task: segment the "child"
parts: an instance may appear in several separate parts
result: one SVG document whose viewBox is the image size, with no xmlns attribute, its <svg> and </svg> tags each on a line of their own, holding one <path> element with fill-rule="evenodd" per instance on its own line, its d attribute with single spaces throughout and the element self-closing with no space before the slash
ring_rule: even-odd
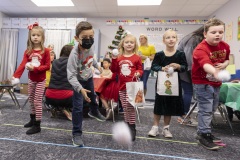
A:
<svg viewBox="0 0 240 160">
<path fill-rule="evenodd" d="M 168 96 L 158 95 L 157 92 L 155 97 L 154 114 L 154 121 L 152 129 L 149 131 L 148 136 L 156 137 L 159 133 L 158 128 L 161 115 L 164 115 L 164 125 L 162 133 L 165 138 L 171 138 L 173 137 L 170 131 L 169 130 L 169 126 L 171 118 L 171 116 L 179 116 L 183 115 L 184 110 L 183 109 L 183 104 L 181 87 L 180 82 L 178 82 L 179 88 L 179 96 Z M 163 42 L 166 46 L 166 49 L 163 51 L 157 52 L 153 60 L 151 69 L 156 72 L 161 71 L 163 71 L 167 72 L 169 68 L 169 67 L 173 67 L 175 71 L 179 72 L 183 72 L 187 70 L 187 65 L 186 58 L 184 52 L 175 49 L 175 46 L 177 42 L 177 36 L 176 32 L 170 29 L 164 33 L 163 38 Z M 167 92 L 172 92 L 168 88 Z M 178 78 L 179 80 L 179 75 Z"/>
<path fill-rule="evenodd" d="M 91 117 L 96 119 L 100 121 L 106 121 L 105 117 L 100 113 L 98 109 L 98 105 L 96 101 L 96 95 L 94 91 L 93 76 L 91 67 L 93 66 L 101 72 L 101 68 L 93 58 L 94 54 L 92 46 L 94 42 L 94 31 L 92 26 L 89 22 L 83 21 L 78 23 L 76 27 L 76 32 L 75 39 L 80 43 L 73 48 L 69 57 L 67 67 L 67 74 L 69 83 L 71 84 L 74 90 L 73 97 L 73 103 L 72 118 L 73 128 L 72 132 L 73 136 L 73 146 L 84 146 L 82 139 L 82 135 L 83 105 L 83 100 L 85 100 L 91 104 L 89 113 L 87 114 Z"/>
<path fill-rule="evenodd" d="M 100 97 L 101 101 L 103 104 L 106 110 L 106 118 L 107 120 L 112 118 L 113 115 L 111 114 L 113 113 L 111 107 L 108 105 L 112 99 L 115 102 L 119 101 L 118 100 L 118 95 L 119 97 L 118 90 L 118 84 L 116 80 L 116 74 L 112 74 L 112 73 L 109 67 L 110 67 L 111 63 L 110 59 L 106 58 L 104 59 L 103 60 L 103 71 L 101 75 L 99 76 L 104 77 L 109 79 L 106 79 L 105 89 L 100 93 Z"/>
<path fill-rule="evenodd" d="M 137 56 L 138 46 L 136 38 L 132 35 L 126 35 L 121 41 L 119 45 L 121 54 L 117 57 L 113 55 L 111 71 L 112 70 L 114 74 L 115 72 L 118 74 L 119 82 L 120 80 L 119 92 L 121 103 L 123 107 L 124 111 L 124 119 L 127 124 L 128 122 L 129 128 L 130 126 L 132 136 L 132 140 L 134 141 L 136 136 L 135 115 L 135 111 L 133 106 L 127 101 L 126 86 L 126 82 L 129 82 L 136 81 L 137 78 L 141 76 L 143 72 L 142 69 L 142 65 L 141 58 L 138 54 Z"/>
<path fill-rule="evenodd" d="M 215 150 L 220 148 L 214 142 L 221 142 L 221 139 L 217 138 L 211 134 L 211 123 L 213 115 L 216 110 L 219 103 L 219 92 L 221 84 L 220 80 L 218 78 L 218 73 L 221 69 L 225 69 L 229 62 L 229 58 L 230 50 L 229 45 L 222 41 L 224 33 L 224 23 L 218 19 L 213 18 L 206 22 L 204 26 L 204 35 L 205 39 L 196 47 L 193 54 L 192 77 L 193 86 L 195 91 L 199 109 L 198 114 L 198 127 L 197 134 L 198 134 L 197 138 L 200 144 L 206 148 L 211 150 Z"/>
<path fill-rule="evenodd" d="M 25 133 L 28 134 L 33 134 L 37 133 L 41 131 L 40 125 L 42 116 L 42 100 L 43 94 L 45 87 L 46 71 L 50 69 L 50 56 L 49 49 L 45 48 L 44 47 L 44 42 L 45 38 L 44 31 L 42 27 L 38 26 L 38 22 L 28 27 L 29 31 L 28 36 L 27 46 L 27 50 L 24 52 L 24 56 L 22 61 L 20 65 L 16 71 L 13 76 L 13 78 L 20 78 L 25 68 L 29 70 L 28 77 L 29 78 L 28 87 L 29 101 L 31 105 L 31 107 L 30 122 L 23 126 L 27 128 L 32 127 Z"/>
</svg>

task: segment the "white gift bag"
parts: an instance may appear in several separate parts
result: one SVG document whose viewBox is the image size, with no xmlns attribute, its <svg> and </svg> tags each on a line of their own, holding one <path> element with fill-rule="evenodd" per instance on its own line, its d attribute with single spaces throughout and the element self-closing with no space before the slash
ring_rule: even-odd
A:
<svg viewBox="0 0 240 160">
<path fill-rule="evenodd" d="M 149 58 L 146 58 L 144 62 L 144 70 L 150 70 L 151 68 L 151 62 Z"/>
<path fill-rule="evenodd" d="M 126 85 L 126 90 L 128 97 L 128 102 L 135 107 L 142 106 L 145 102 L 144 91 L 143 86 L 143 82 L 141 81 L 137 82 L 127 82 Z"/>
<path fill-rule="evenodd" d="M 179 96 L 179 89 L 178 76 L 178 72 L 173 72 L 172 74 L 168 74 L 167 72 L 160 71 L 158 72 L 157 89 L 157 93 L 158 95 L 175 96 Z"/>
</svg>

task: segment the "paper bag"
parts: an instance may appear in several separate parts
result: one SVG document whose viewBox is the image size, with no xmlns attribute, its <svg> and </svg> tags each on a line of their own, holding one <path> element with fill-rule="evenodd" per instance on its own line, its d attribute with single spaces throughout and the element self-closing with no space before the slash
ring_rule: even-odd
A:
<svg viewBox="0 0 240 160">
<path fill-rule="evenodd" d="M 178 76 L 178 72 L 173 72 L 172 74 L 168 74 L 167 72 L 160 71 L 158 72 L 157 89 L 157 94 L 161 95 L 170 96 L 179 96 L 179 89 Z"/>
<path fill-rule="evenodd" d="M 135 107 L 138 106 L 142 106 L 145 102 L 144 91 L 143 86 L 143 82 L 141 81 L 139 82 L 127 82 L 126 85 L 126 90 L 128 98 L 128 102 Z"/>
<path fill-rule="evenodd" d="M 149 58 L 146 58 L 144 62 L 144 70 L 150 70 L 151 68 L 151 62 Z"/>
</svg>

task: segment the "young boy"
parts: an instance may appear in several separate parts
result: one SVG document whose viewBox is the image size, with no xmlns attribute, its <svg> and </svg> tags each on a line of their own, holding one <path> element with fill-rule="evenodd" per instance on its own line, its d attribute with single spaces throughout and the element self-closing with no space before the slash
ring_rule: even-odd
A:
<svg viewBox="0 0 240 160">
<path fill-rule="evenodd" d="M 90 102 L 91 106 L 88 115 L 93 118 L 94 118 L 100 121 L 106 121 L 105 117 L 100 113 L 98 109 L 98 105 L 96 101 L 96 96 L 94 91 L 94 87 L 92 75 L 92 71 L 91 66 L 93 66 L 101 72 L 101 67 L 97 65 L 97 62 L 93 58 L 94 53 L 91 47 L 94 42 L 94 33 L 92 25 L 89 22 L 83 21 L 76 26 L 76 34 L 75 39 L 79 42 L 78 46 L 75 46 L 72 50 L 68 60 L 67 69 L 68 81 L 72 86 L 74 90 L 73 97 L 73 104 L 72 117 L 73 129 L 72 131 L 73 137 L 72 141 L 74 146 L 84 146 L 82 139 L 82 128 L 83 112 L 82 114 L 83 108 L 83 100 Z"/>
<path fill-rule="evenodd" d="M 220 148 L 215 144 L 222 141 L 218 138 L 217 138 L 211 134 L 211 123 L 213 115 L 216 110 L 219 103 L 219 93 L 221 82 L 218 77 L 218 72 L 221 70 L 226 68 L 229 62 L 230 49 L 229 45 L 222 41 L 224 33 L 224 23 L 218 19 L 214 18 L 207 21 L 204 26 L 204 35 L 205 39 L 197 46 L 193 53 L 192 77 L 193 87 L 199 104 L 198 119 L 198 123 L 197 138 L 202 146 L 210 150 L 216 150 Z"/>
</svg>

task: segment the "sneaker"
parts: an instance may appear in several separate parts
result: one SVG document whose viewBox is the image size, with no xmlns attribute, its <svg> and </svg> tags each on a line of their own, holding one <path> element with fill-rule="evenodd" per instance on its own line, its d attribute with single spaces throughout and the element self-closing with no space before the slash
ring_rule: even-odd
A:
<svg viewBox="0 0 240 160">
<path fill-rule="evenodd" d="M 172 138 L 173 137 L 170 131 L 169 132 L 169 128 L 164 128 L 162 132 L 162 135 L 166 138 Z"/>
<path fill-rule="evenodd" d="M 88 116 L 90 116 L 91 118 L 95 118 L 95 119 L 102 122 L 106 121 L 106 119 L 99 111 L 98 109 L 96 113 L 97 114 L 93 114 L 91 110 L 88 114 Z"/>
<path fill-rule="evenodd" d="M 80 136 L 73 136 L 72 141 L 74 146 L 81 147 L 85 146 L 84 145 L 82 139 L 82 137 Z"/>
<path fill-rule="evenodd" d="M 156 126 L 152 126 L 151 130 L 149 131 L 148 136 L 153 137 L 157 137 L 155 136 L 159 135 L 158 127 Z"/>
<path fill-rule="evenodd" d="M 210 139 L 211 137 L 211 140 L 215 143 L 219 143 L 223 141 L 219 138 L 218 138 L 211 134 Z"/>
<path fill-rule="evenodd" d="M 198 139 L 199 144 L 203 146 L 205 148 L 211 150 L 218 150 L 220 147 L 214 143 L 213 142 L 211 138 L 211 134 L 209 133 L 205 134 L 201 134 L 199 137 L 199 141 Z"/>
</svg>

